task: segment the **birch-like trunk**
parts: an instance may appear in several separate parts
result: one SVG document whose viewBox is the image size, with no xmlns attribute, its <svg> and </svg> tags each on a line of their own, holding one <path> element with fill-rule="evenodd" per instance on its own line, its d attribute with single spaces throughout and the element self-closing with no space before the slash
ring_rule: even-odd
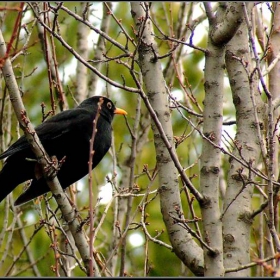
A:
<svg viewBox="0 0 280 280">
<path fill-rule="evenodd" d="M 242 61 L 248 62 L 251 67 L 248 42 L 248 29 L 244 22 L 234 37 L 227 46 L 226 59 L 226 66 L 229 77 L 232 92 L 233 100 L 236 110 L 236 128 L 235 147 L 232 154 L 240 159 L 240 153 L 245 161 L 255 167 L 261 154 L 260 145 L 261 141 L 258 130 L 263 122 L 263 117 L 262 110 L 263 104 L 257 89 L 256 81 L 250 84 L 248 75 Z M 228 178 L 227 189 L 224 204 L 223 230 L 224 244 L 224 262 L 225 268 L 238 267 L 242 264 L 246 264 L 250 262 L 250 232 L 252 223 L 251 216 L 251 208 L 253 189 L 253 185 L 248 184 L 248 180 L 254 180 L 254 174 L 231 157 Z M 226 273 L 226 276 L 235 277 L 250 277 L 250 269 L 245 269 L 237 272 Z"/>
<path fill-rule="evenodd" d="M 199 275 L 203 275 L 203 253 L 201 249 L 193 239 L 189 233 L 177 224 L 174 224 L 172 217 L 170 215 L 176 215 L 177 208 L 183 213 L 180 197 L 178 178 L 178 173 L 159 131 L 153 120 L 152 122 L 152 128 L 154 136 L 154 140 L 158 170 L 160 200 L 161 210 L 163 217 L 175 254 L 191 269 L 194 274 Z M 166 136 L 173 148 L 174 147 L 173 138 L 173 134 L 170 111 L 168 103 L 168 96 L 160 62 L 157 58 L 157 45 L 152 34 L 154 34 L 152 23 L 149 18 L 149 4 L 142 2 L 131 2 L 131 13 L 138 32 L 139 47 L 138 51 L 140 68 L 143 76 L 143 82 L 147 92 L 148 99 L 153 108 Z"/>
<path fill-rule="evenodd" d="M 209 3 L 204 5 L 206 9 L 210 26 L 205 64 L 205 95 L 203 117 L 203 133 L 210 141 L 220 146 L 221 141 L 223 117 L 224 78 L 224 65 L 225 45 L 235 33 L 240 24 L 241 4 L 234 2 L 230 4 L 221 3 L 215 16 Z M 219 192 L 221 164 L 221 151 L 215 147 L 208 141 L 203 141 L 202 153 L 200 164 L 200 188 L 206 202 L 201 205 L 201 209 L 203 224 L 203 237 L 205 242 L 210 246 L 213 251 L 211 252 L 206 248 L 204 248 L 204 259 L 205 263 L 204 272 L 204 276 L 224 276 L 223 253 L 223 243 L 221 213 L 219 203 L 220 199 Z"/>
<path fill-rule="evenodd" d="M 82 63 L 79 61 L 77 61 L 76 74 L 76 92 L 75 97 L 79 105 L 84 99 L 88 98 L 88 70 L 86 66 Z M 77 35 L 77 50 L 82 58 L 87 61 L 88 59 L 89 51 L 88 40 L 89 30 L 87 26 L 83 23 L 79 22 L 77 28 L 78 26 Z M 80 14 L 84 14 L 84 19 L 88 19 L 89 10 L 89 6 L 87 2 L 81 2 L 80 5 L 79 10 Z M 88 12 L 84 13 L 86 8 Z"/>
<path fill-rule="evenodd" d="M 221 154 L 220 150 L 216 148 L 208 141 L 203 141 L 202 151 L 200 163 L 200 189 L 207 202 L 201 206 L 201 210 L 203 225 L 203 236 L 204 240 L 216 253 L 210 254 L 207 248 L 204 249 L 204 254 L 205 266 L 204 270 L 205 276 L 217 276 L 222 277 L 224 274 L 223 260 L 222 223 L 220 219 L 219 194 L 219 183 L 221 164 Z M 224 79 L 224 46 L 214 46 L 210 38 L 208 45 L 205 66 L 205 93 L 203 117 L 203 132 L 206 137 L 216 144 L 220 145 L 221 141 L 223 113 Z"/>
</svg>

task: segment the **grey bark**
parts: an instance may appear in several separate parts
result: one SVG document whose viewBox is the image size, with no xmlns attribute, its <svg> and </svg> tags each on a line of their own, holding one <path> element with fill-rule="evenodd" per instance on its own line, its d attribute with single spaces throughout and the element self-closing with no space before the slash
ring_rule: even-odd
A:
<svg viewBox="0 0 280 280">
<path fill-rule="evenodd" d="M 261 141 L 258 129 L 262 126 L 263 120 L 263 104 L 257 90 L 256 79 L 250 83 L 246 69 L 242 63 L 242 60 L 249 62 L 249 70 L 254 66 L 250 59 L 248 41 L 248 30 L 245 22 L 227 46 L 226 61 L 226 66 L 228 73 L 233 97 L 233 101 L 236 109 L 236 125 L 237 131 L 235 139 L 236 145 L 232 154 L 238 157 L 242 154 L 242 158 L 250 165 L 255 168 L 260 156 L 260 145 Z M 233 159 L 230 159 L 230 170 L 228 176 L 228 183 L 224 204 L 223 230 L 224 246 L 224 262 L 225 268 L 236 267 L 250 262 L 250 233 L 252 221 L 250 217 L 251 211 L 251 202 L 253 191 L 253 185 L 249 184 L 249 181 L 255 179 L 249 168 L 244 168 L 237 162 Z M 250 272 L 247 268 L 236 272 L 227 273 L 226 276 L 233 277 L 248 277 Z M 255 111 L 259 113 L 256 120 Z"/>
<path fill-rule="evenodd" d="M 170 155 L 155 123 L 152 120 L 152 128 L 154 135 L 154 141 L 156 153 L 157 164 L 159 172 L 159 189 L 161 209 L 164 221 L 166 225 L 170 240 L 176 255 L 191 269 L 194 274 L 199 275 L 203 275 L 203 260 L 202 251 L 187 231 L 181 228 L 178 224 L 174 224 L 171 215 L 176 215 L 178 208 L 182 213 L 178 181 L 178 173 Z M 168 102 L 168 95 L 166 89 L 160 61 L 155 57 L 157 53 L 157 45 L 152 34 L 154 33 L 152 24 L 147 15 L 149 15 L 149 4 L 142 2 L 131 2 L 131 13 L 138 32 L 139 53 L 139 63 L 143 77 L 143 82 L 147 92 L 147 96 L 155 112 L 158 119 L 161 124 L 165 134 L 169 141 L 170 145 L 174 148 L 172 127 Z"/>
<path fill-rule="evenodd" d="M 214 15 L 210 4 L 205 4 L 210 26 L 209 33 L 205 64 L 205 93 L 203 117 L 203 134 L 212 142 L 220 146 L 222 133 L 223 111 L 224 81 L 224 65 L 225 45 L 234 35 L 239 26 L 242 21 L 241 11 L 243 6 L 239 3 L 234 2 L 229 4 L 225 3 L 220 3 L 216 14 Z M 221 211 L 219 204 L 220 196 L 219 192 L 221 164 L 221 151 L 214 147 L 209 141 L 203 141 L 203 145 L 200 165 L 200 185 L 201 191 L 206 201 L 201 207 L 202 218 L 203 222 L 203 237 L 215 253 L 210 253 L 207 248 L 204 248 L 205 276 L 224 276 L 223 251 L 222 220 L 220 219 Z"/>
</svg>

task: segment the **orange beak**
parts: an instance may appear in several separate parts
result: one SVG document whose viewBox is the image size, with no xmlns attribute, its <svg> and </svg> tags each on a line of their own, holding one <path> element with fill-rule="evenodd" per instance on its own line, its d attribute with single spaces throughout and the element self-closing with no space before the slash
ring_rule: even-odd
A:
<svg viewBox="0 0 280 280">
<path fill-rule="evenodd" d="M 114 112 L 114 114 L 128 115 L 126 114 L 128 113 L 124 110 L 119 108 L 116 108 Z"/>
</svg>

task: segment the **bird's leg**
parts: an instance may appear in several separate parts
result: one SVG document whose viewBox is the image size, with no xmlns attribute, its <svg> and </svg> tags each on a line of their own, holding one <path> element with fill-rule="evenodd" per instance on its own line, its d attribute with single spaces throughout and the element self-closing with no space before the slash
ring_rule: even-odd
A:
<svg viewBox="0 0 280 280">
<path fill-rule="evenodd" d="M 52 156 L 51 159 L 51 161 L 49 165 L 45 167 L 45 170 L 47 178 L 48 179 L 52 180 L 57 174 L 58 170 L 58 161 L 56 157 L 54 156 Z"/>
<path fill-rule="evenodd" d="M 58 163 L 58 168 L 60 169 L 63 163 L 65 162 L 66 156 L 64 156 Z"/>
<path fill-rule="evenodd" d="M 62 165 L 65 161 L 66 157 L 65 155 L 59 162 L 56 156 L 52 156 L 50 157 L 51 161 L 47 167 L 45 169 L 47 176 L 47 177 L 52 179 L 56 176 Z"/>
<path fill-rule="evenodd" d="M 45 167 L 46 174 L 48 178 L 53 179 L 57 174 L 57 173 L 60 169 L 63 163 L 65 162 L 66 156 L 65 156 L 59 161 L 58 161 L 56 156 L 52 156 L 50 157 L 51 161 L 48 161 L 48 166 Z M 38 181 L 43 175 L 43 174 L 40 163 L 39 164 L 38 160 L 30 158 L 26 158 L 27 161 L 32 162 L 36 162 L 34 170 L 35 176 Z"/>
</svg>

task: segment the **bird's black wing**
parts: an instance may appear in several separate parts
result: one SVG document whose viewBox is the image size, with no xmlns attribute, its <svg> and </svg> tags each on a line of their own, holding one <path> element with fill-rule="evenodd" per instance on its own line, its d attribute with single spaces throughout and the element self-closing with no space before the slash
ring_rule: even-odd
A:
<svg viewBox="0 0 280 280">
<path fill-rule="evenodd" d="M 0 159 L 3 159 L 13 154 L 18 151 L 25 149 L 29 145 L 24 135 L 23 135 L 13 144 L 4 152 L 0 155 Z"/>
<path fill-rule="evenodd" d="M 80 108 L 74 108 L 76 109 L 68 110 L 64 111 L 52 117 L 36 127 L 35 130 L 43 145 L 45 141 L 47 141 L 51 139 L 55 139 L 69 133 L 69 131 L 78 128 L 80 131 L 83 126 L 91 125 L 93 119 L 92 114 L 87 110 Z M 5 158 L 19 151 L 29 148 L 29 144 L 24 134 L 4 152 L 0 155 L 0 159 Z"/>
</svg>

